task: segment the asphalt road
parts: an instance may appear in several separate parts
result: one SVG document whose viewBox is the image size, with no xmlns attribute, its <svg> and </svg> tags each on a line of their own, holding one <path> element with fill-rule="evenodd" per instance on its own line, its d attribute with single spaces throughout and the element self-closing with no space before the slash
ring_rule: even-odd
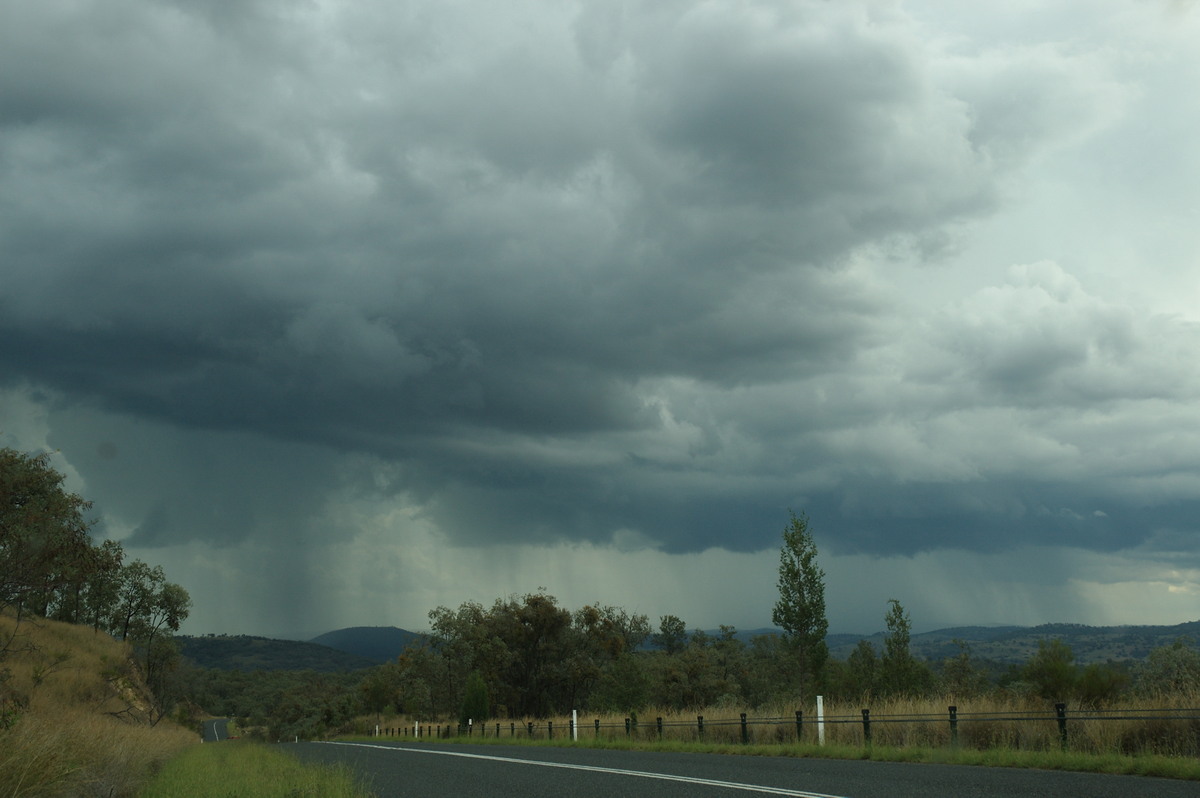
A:
<svg viewBox="0 0 1200 798">
<path fill-rule="evenodd" d="M 507 746 L 484 746 L 380 742 L 376 744 L 346 743 L 304 743 L 284 745 L 284 749 L 306 761 L 348 765 L 379 798 L 403 798 L 408 796 L 453 795 L 457 798 L 493 798 L 512 795 L 527 798 L 621 798 L 709 798 L 764 794 L 811 798 L 926 798 L 937 796 L 964 798 L 1196 798 L 1200 791 L 1196 783 L 1139 777 L 960 766 L 807 759 Z"/>
<path fill-rule="evenodd" d="M 222 741 L 228 739 L 228 733 L 227 729 L 228 719 L 212 719 L 203 721 L 203 740 L 205 743 Z"/>
</svg>

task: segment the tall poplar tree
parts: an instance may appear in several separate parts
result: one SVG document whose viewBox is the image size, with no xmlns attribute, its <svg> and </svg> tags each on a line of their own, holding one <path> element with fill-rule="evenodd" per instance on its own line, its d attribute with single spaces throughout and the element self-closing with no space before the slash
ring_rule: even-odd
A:
<svg viewBox="0 0 1200 798">
<path fill-rule="evenodd" d="M 798 666 L 801 697 L 805 696 L 806 688 L 820 684 L 828 652 L 826 641 L 828 622 L 826 618 L 824 572 L 816 563 L 817 549 L 808 527 L 808 517 L 790 512 L 790 523 L 783 532 L 778 581 L 779 597 L 772 614 L 772 622 L 783 630 L 785 643 L 792 649 Z"/>
</svg>

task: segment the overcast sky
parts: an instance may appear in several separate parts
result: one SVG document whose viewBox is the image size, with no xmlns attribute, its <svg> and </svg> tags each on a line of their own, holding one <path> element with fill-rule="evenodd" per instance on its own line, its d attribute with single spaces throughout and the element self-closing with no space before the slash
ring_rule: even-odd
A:
<svg viewBox="0 0 1200 798">
<path fill-rule="evenodd" d="M 414 0 L 0 0 L 0 445 L 53 451 L 72 488 L 96 503 L 97 537 L 111 537 L 188 589 L 196 604 L 184 631 L 303 636 L 353 624 L 427 628 L 427 610 L 545 588 L 572 609 L 595 601 L 704 628 L 768 626 L 788 510 L 808 513 L 825 572 L 831 630 L 873 632 L 896 597 L 920 630 L 973 623 L 1177 623 L 1200 616 L 1200 5 L 1180 0 L 690 2 Z"/>
</svg>

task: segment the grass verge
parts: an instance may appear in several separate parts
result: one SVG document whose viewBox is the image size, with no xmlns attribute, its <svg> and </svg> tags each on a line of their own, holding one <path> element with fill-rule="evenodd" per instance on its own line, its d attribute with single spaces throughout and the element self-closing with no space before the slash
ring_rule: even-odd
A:
<svg viewBox="0 0 1200 798">
<path fill-rule="evenodd" d="M 193 747 L 169 762 L 162 770 L 139 794 L 139 798 L 357 798 L 370 798 L 371 793 L 363 788 L 348 769 L 324 767 L 303 763 L 286 753 L 253 742 L 234 741 Z"/>
</svg>

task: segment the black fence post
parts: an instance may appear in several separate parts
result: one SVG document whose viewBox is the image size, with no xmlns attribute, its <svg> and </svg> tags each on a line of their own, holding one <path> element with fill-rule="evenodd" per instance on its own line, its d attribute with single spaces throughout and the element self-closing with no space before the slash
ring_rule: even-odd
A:
<svg viewBox="0 0 1200 798">
<path fill-rule="evenodd" d="M 553 721 L 547 721 L 548 733 L 548 739 L 553 739 Z"/>
<path fill-rule="evenodd" d="M 657 733 L 659 741 L 663 741 L 663 720 L 661 716 L 656 718 Z"/>
<path fill-rule="evenodd" d="M 797 743 L 802 742 L 802 736 L 803 714 L 801 710 L 795 710 L 795 719 L 797 738 Z"/>
<path fill-rule="evenodd" d="M 595 727 L 595 736 L 598 738 L 600 735 L 600 730 L 601 722 L 599 718 L 597 718 L 594 723 Z"/>
<path fill-rule="evenodd" d="M 1062 751 L 1066 751 L 1068 741 L 1067 732 L 1066 703 L 1059 702 L 1055 704 L 1056 713 Z"/>
<path fill-rule="evenodd" d="M 749 740 L 747 722 L 747 713 L 740 713 L 741 737 L 742 744 L 748 744 Z"/>
<path fill-rule="evenodd" d="M 958 730 L 957 707 L 952 704 L 949 708 L 949 720 L 951 744 L 955 749 L 958 745 Z"/>
<path fill-rule="evenodd" d="M 527 729 L 529 738 L 533 738 L 534 734 L 534 724 L 531 720 L 527 724 Z"/>
<path fill-rule="evenodd" d="M 497 740 L 500 738 L 501 732 L 501 725 L 498 721 L 496 724 L 496 731 L 495 736 Z"/>
<path fill-rule="evenodd" d="M 510 735 L 511 737 L 515 737 L 515 722 L 511 722 L 510 725 Z"/>
<path fill-rule="evenodd" d="M 702 715 L 697 716 L 698 736 L 701 741 L 704 737 L 704 719 Z"/>
<path fill-rule="evenodd" d="M 870 710 L 867 708 L 861 709 L 864 738 L 864 743 L 866 746 L 870 746 L 872 741 L 871 734 Z"/>
</svg>

